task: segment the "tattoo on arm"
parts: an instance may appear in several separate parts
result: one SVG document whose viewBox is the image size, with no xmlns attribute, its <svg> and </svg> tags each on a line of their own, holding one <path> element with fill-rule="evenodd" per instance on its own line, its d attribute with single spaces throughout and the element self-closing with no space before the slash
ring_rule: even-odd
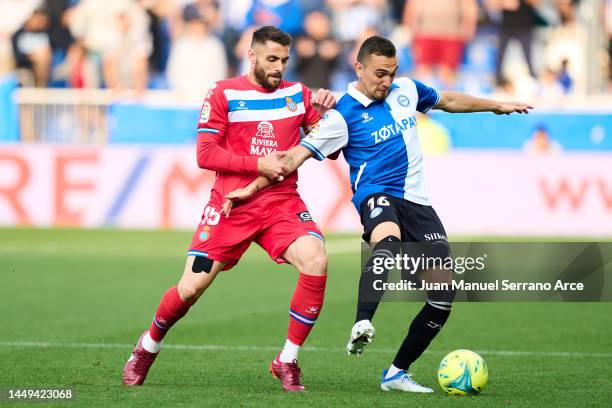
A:
<svg viewBox="0 0 612 408">
<path fill-rule="evenodd" d="M 294 164 L 294 160 L 292 156 L 286 156 L 284 159 L 285 164 L 290 167 L 293 168 Z"/>
</svg>

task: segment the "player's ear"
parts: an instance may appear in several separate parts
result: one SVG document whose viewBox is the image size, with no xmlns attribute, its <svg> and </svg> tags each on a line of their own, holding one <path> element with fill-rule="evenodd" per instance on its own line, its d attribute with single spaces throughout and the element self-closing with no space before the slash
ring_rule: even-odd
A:
<svg viewBox="0 0 612 408">
<path fill-rule="evenodd" d="M 250 61 L 251 64 L 254 65 L 256 63 L 257 59 L 255 52 L 253 49 L 254 48 L 249 48 L 248 53 L 248 57 Z"/>
<path fill-rule="evenodd" d="M 356 74 L 359 80 L 360 79 L 361 79 L 363 75 L 363 66 L 359 61 L 355 61 L 354 66 Z"/>
</svg>

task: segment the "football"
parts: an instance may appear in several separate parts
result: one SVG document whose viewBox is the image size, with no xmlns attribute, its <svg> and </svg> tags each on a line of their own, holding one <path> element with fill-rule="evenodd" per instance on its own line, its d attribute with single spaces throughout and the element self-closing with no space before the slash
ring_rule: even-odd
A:
<svg viewBox="0 0 612 408">
<path fill-rule="evenodd" d="M 440 385 L 444 392 L 450 395 L 477 395 L 485 388 L 488 382 L 488 369 L 486 364 L 480 355 L 472 351 L 463 349 L 459 349 L 448 353 L 441 361 L 438 371 L 438 380 Z"/>
</svg>

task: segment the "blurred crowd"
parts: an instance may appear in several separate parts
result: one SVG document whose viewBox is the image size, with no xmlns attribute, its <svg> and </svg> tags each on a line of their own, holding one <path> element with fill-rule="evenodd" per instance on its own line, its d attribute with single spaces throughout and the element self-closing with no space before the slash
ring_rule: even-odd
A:
<svg viewBox="0 0 612 408">
<path fill-rule="evenodd" d="M 612 50 L 612 0 L 602 0 L 598 20 L 602 28 L 601 57 L 594 63 L 587 53 L 587 30 L 577 17 L 582 0 L 0 0 L 0 75 L 14 71 L 23 86 L 86 88 L 108 88 L 116 91 L 131 90 L 141 93 L 148 89 L 172 89 L 189 101 L 198 102 L 214 81 L 245 72 L 248 67 L 245 59 L 253 27 L 275 25 L 292 34 L 294 41 L 287 79 L 301 81 L 311 87 L 341 90 L 353 79 L 353 60 L 362 41 L 374 33 L 392 38 L 399 51 L 400 73 L 412 76 L 443 89 L 457 89 L 478 93 L 503 92 L 555 99 L 567 94 L 586 92 L 588 64 L 599 63 L 612 84 L 612 67 L 609 63 Z"/>
</svg>

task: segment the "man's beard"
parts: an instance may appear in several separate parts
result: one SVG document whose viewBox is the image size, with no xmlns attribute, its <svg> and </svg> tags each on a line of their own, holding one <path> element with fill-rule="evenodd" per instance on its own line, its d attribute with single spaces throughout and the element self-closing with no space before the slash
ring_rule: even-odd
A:
<svg viewBox="0 0 612 408">
<path fill-rule="evenodd" d="M 271 84 L 268 80 L 268 76 L 266 75 L 265 71 L 256 64 L 254 68 L 254 75 L 257 82 L 263 87 L 270 91 L 273 91 L 277 89 L 280 84 L 280 80 L 278 84 L 278 85 Z"/>
</svg>

